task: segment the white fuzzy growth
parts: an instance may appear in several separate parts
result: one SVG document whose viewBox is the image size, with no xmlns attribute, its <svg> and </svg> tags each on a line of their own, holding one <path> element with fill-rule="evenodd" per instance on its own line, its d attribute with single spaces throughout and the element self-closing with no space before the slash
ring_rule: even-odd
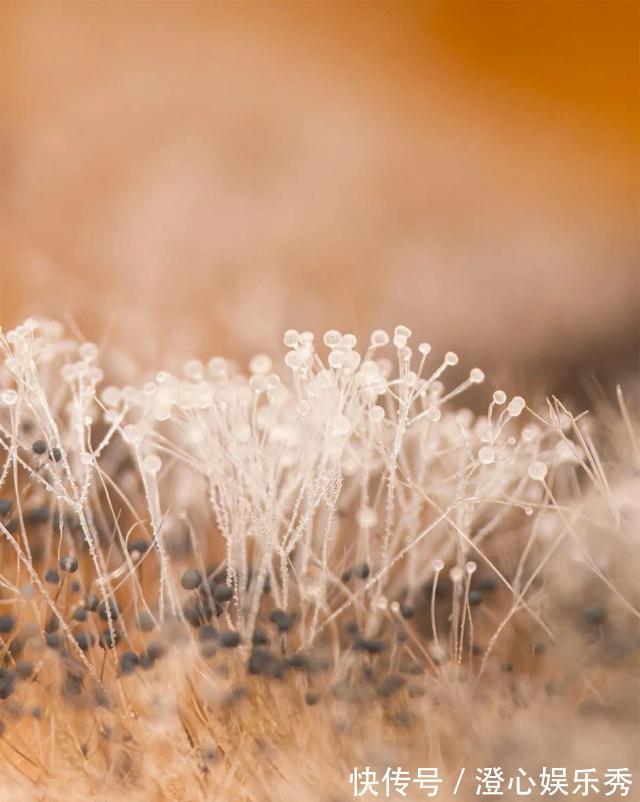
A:
<svg viewBox="0 0 640 802">
<path fill-rule="evenodd" d="M 332 330 L 323 335 L 324 349 L 316 350 L 311 332 L 286 331 L 284 365 L 274 367 L 271 358 L 263 353 L 250 360 L 248 377 L 223 358 L 186 362 L 181 375 L 158 371 L 153 381 L 119 387 L 111 374 L 108 385 L 98 391 L 103 372 L 94 365 L 99 355 L 96 346 L 65 339 L 60 327 L 31 323 L 0 338 L 5 357 L 0 372 L 0 431 L 5 459 L 0 486 L 8 481 L 13 463 L 27 471 L 39 493 L 82 517 L 103 594 L 111 588 L 89 512 L 98 497 L 97 476 L 112 470 L 110 455 L 116 447 L 128 449 L 135 458 L 138 485 L 145 503 L 120 488 L 152 538 L 161 567 L 160 605 L 176 607 L 174 569 L 164 547 L 168 511 L 183 511 L 203 538 L 224 539 L 227 574 L 236 591 L 237 611 L 251 611 L 234 622 L 241 630 L 251 629 L 262 587 L 248 580 L 248 553 L 262 580 L 269 575 L 277 604 L 287 607 L 293 577 L 315 576 L 313 593 L 301 594 L 313 608 L 314 629 L 328 620 L 326 598 L 346 561 L 366 560 L 372 569 L 368 587 L 385 585 L 385 596 L 392 597 L 419 576 L 442 570 L 445 561 L 459 555 L 454 577 L 481 551 L 473 533 L 489 531 L 507 508 L 523 511 L 523 479 L 545 480 L 550 459 L 572 471 L 582 451 L 560 433 L 560 423 L 528 427 L 522 438 L 516 418 L 524 412 L 526 402 L 516 395 L 499 415 L 492 408 L 506 403 L 503 391 L 494 392 L 488 414 L 477 419 L 470 411 L 450 408 L 451 398 L 485 379 L 481 369 L 473 368 L 467 380 L 447 394 L 440 377 L 459 357 L 450 351 L 430 376 L 422 373 L 431 347 L 420 343 L 417 362 L 407 344 L 412 332 L 404 325 L 394 329 L 395 363 L 377 352 L 390 343 L 387 332 L 375 330 L 364 353 L 358 353 L 355 335 Z M 24 418 L 50 446 L 60 448 L 63 459 L 38 472 L 31 467 L 30 445 L 19 426 Z M 95 439 L 96 421 L 102 425 L 101 440 Z"/>
</svg>

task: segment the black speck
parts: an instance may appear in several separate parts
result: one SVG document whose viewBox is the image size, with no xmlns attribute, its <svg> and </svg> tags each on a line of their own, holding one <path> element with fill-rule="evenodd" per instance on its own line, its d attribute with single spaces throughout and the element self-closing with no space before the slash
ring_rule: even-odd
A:
<svg viewBox="0 0 640 802">
<path fill-rule="evenodd" d="M 240 635 L 237 631 L 226 631 L 219 634 L 219 642 L 221 647 L 227 649 L 231 649 L 236 647 L 240 644 L 241 640 Z"/>
<path fill-rule="evenodd" d="M 31 677 L 33 673 L 34 669 L 33 664 L 27 660 L 21 659 L 16 662 L 16 673 L 19 678 L 23 679 L 27 679 Z"/>
<path fill-rule="evenodd" d="M 55 569 L 48 569 L 44 576 L 44 582 L 51 584 L 58 584 L 60 580 L 59 572 Z"/>
<path fill-rule="evenodd" d="M 199 628 L 198 633 L 198 640 L 202 642 L 217 639 L 218 632 L 213 625 L 207 624 Z"/>
<path fill-rule="evenodd" d="M 95 639 L 92 633 L 88 632 L 80 632 L 75 635 L 76 642 L 80 649 L 84 652 L 88 651 L 95 643 Z"/>
<path fill-rule="evenodd" d="M 76 557 L 72 556 L 63 556 L 59 561 L 59 566 L 62 571 L 69 573 L 75 573 L 78 569 L 78 561 Z"/>
<path fill-rule="evenodd" d="M 116 646 L 120 639 L 119 633 L 115 630 L 111 631 L 108 629 L 103 631 L 100 635 L 99 640 L 99 645 L 104 649 L 110 649 Z"/>
<path fill-rule="evenodd" d="M 106 603 L 104 599 L 99 602 L 97 609 L 99 617 L 104 621 L 108 621 L 109 619 L 107 608 L 107 603 L 111 619 L 114 621 L 118 619 L 119 615 L 119 610 L 115 600 L 108 598 Z"/>
<path fill-rule="evenodd" d="M 127 651 L 120 656 L 119 664 L 120 672 L 123 674 L 130 674 L 139 666 L 140 662 L 138 655 L 135 652 Z"/>
<path fill-rule="evenodd" d="M 384 641 L 379 639 L 374 639 L 366 638 L 359 636 L 355 639 L 354 648 L 358 651 L 365 651 L 371 654 L 379 654 L 386 649 L 386 645 Z"/>
<path fill-rule="evenodd" d="M 354 567 L 353 572 L 356 577 L 363 580 L 367 579 L 370 575 L 370 568 L 367 562 L 361 562 Z"/>
<path fill-rule="evenodd" d="M 156 660 L 163 656 L 167 650 L 167 646 L 164 642 L 157 640 L 151 640 L 147 646 L 147 651 L 149 655 L 151 655 L 154 660 Z"/>
<path fill-rule="evenodd" d="M 383 679 L 377 690 L 379 696 L 386 698 L 397 692 L 399 690 L 404 686 L 406 682 L 405 678 L 398 674 L 391 674 Z"/>
<path fill-rule="evenodd" d="M 148 541 L 143 539 L 136 539 L 129 542 L 127 546 L 128 553 L 137 552 L 143 555 L 148 550 L 150 545 Z"/>
<path fill-rule="evenodd" d="M 14 617 L 8 614 L 0 615 L 0 634 L 5 634 L 9 633 L 15 628 L 15 622 Z"/>
<path fill-rule="evenodd" d="M 227 602 L 233 598 L 233 589 L 225 583 L 221 583 L 216 586 L 214 592 L 213 596 L 215 601 L 219 603 L 223 603 Z"/>
<path fill-rule="evenodd" d="M 476 589 L 482 592 L 492 592 L 496 590 L 498 586 L 498 581 L 493 577 L 481 577 L 474 583 L 475 589 Z"/>
<path fill-rule="evenodd" d="M 599 603 L 593 603 L 585 607 L 582 613 L 583 617 L 586 623 L 591 626 L 601 626 L 605 621 L 607 616 L 606 611 L 603 605 Z"/>
<path fill-rule="evenodd" d="M 196 569 L 190 568 L 185 570 L 181 577 L 181 584 L 184 589 L 189 590 L 195 590 L 202 582 L 202 578 L 201 573 Z"/>
<path fill-rule="evenodd" d="M 469 592 L 468 599 L 470 606 L 477 606 L 482 603 L 484 596 L 483 591 L 478 589 L 474 589 Z"/>
<path fill-rule="evenodd" d="M 278 629 L 280 633 L 285 632 L 291 629 L 295 620 L 294 616 L 281 609 L 277 608 L 270 613 L 270 620 Z"/>
<path fill-rule="evenodd" d="M 252 636 L 252 646 L 265 646 L 269 644 L 269 639 L 266 633 L 262 629 L 256 628 Z"/>
<path fill-rule="evenodd" d="M 414 617 L 415 613 L 415 608 L 413 604 L 405 601 L 406 602 L 401 603 L 400 608 L 400 613 L 404 619 L 410 619 Z"/>
</svg>

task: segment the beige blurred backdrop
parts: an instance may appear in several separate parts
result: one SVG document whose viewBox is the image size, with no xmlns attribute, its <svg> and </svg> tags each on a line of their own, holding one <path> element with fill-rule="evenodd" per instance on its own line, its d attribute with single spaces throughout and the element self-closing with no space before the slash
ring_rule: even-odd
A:
<svg viewBox="0 0 640 802">
<path fill-rule="evenodd" d="M 638 4 L 631 2 L 534 2 L 314 3 L 4 2 L 0 7 L 2 256 L 0 280 L 0 318 L 4 327 L 34 312 L 73 320 L 87 337 L 126 345 L 149 364 L 222 352 L 243 358 L 251 351 L 278 349 L 283 328 L 336 328 L 365 337 L 371 328 L 403 322 L 438 349 L 456 348 L 467 366 L 478 363 L 493 372 L 555 385 L 593 371 L 601 377 L 617 377 L 638 368 Z"/>
</svg>

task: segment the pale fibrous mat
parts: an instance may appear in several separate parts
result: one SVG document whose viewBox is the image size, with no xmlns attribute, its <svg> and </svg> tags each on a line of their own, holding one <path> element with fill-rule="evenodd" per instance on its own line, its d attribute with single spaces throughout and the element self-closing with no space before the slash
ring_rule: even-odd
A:
<svg viewBox="0 0 640 802">
<path fill-rule="evenodd" d="M 627 766 L 637 770 L 639 625 L 638 446 L 635 424 L 622 395 L 593 414 L 570 410 L 554 397 L 536 408 L 498 389 L 487 392 L 484 415 L 462 406 L 466 389 L 485 380 L 475 366 L 456 387 L 446 380 L 457 354 L 433 355 L 427 343 L 413 343 L 408 327 L 375 331 L 363 346 L 351 334 L 328 330 L 318 345 L 311 332 L 286 331 L 284 361 L 256 354 L 245 371 L 223 357 L 188 361 L 179 372 L 137 373 L 125 356 L 69 335 L 58 321 L 29 319 L 12 331 L 1 332 L 0 399 L 0 649 L 0 799 L 25 800 L 341 800 L 354 797 L 348 776 L 356 766 L 437 766 L 445 780 L 478 767 Z M 474 799 L 473 782 L 455 796 Z M 413 788 L 405 798 L 426 798 Z"/>
</svg>

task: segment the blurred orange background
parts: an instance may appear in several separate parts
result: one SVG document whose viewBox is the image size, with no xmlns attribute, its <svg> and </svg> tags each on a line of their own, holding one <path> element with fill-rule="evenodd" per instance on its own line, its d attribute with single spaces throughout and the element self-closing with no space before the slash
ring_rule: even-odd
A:
<svg viewBox="0 0 640 802">
<path fill-rule="evenodd" d="M 504 370 L 524 382 L 546 376 L 549 388 L 592 370 L 601 377 L 619 377 L 638 367 L 638 7 L 632 2 L 218 3 L 52 3 L 6 2 L 0 6 L 2 255 L 0 282 L 0 318 L 4 328 L 30 313 L 72 319 L 87 337 L 127 345 L 143 360 L 158 366 L 174 358 L 278 350 L 284 328 L 349 330 L 364 338 L 372 327 L 404 323 L 438 349 L 458 349 L 466 366 L 477 363 L 499 376 Z"/>
</svg>

